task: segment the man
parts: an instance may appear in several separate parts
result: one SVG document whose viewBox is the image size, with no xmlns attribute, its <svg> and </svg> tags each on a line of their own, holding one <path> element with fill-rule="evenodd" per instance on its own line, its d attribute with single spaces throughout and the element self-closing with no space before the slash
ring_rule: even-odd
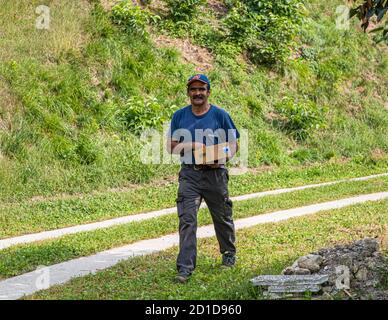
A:
<svg viewBox="0 0 388 320">
<path fill-rule="evenodd" d="M 232 202 L 229 198 L 228 189 L 228 172 L 221 160 L 210 164 L 197 164 L 194 155 L 194 150 L 203 149 L 208 146 L 226 143 L 230 146 L 230 155 L 224 162 L 230 159 L 238 150 L 237 140 L 240 135 L 228 113 L 222 109 L 208 103 L 211 86 L 209 79 L 205 75 L 199 74 L 189 78 L 186 90 L 192 104 L 175 112 L 172 118 L 168 139 L 167 148 L 170 153 L 180 154 L 182 165 L 179 175 L 179 185 L 177 201 L 177 205 L 179 220 L 179 230 L 180 246 L 177 261 L 178 274 L 176 280 L 182 283 L 186 282 L 196 267 L 197 242 L 196 238 L 197 222 L 197 213 L 203 198 L 210 210 L 222 256 L 222 265 L 226 267 L 233 267 L 236 259 L 235 236 L 235 230 L 232 215 Z"/>
</svg>

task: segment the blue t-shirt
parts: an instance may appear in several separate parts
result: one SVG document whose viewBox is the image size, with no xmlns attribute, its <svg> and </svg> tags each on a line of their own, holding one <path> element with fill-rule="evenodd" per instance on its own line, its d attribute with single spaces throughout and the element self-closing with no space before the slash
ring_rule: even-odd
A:
<svg viewBox="0 0 388 320">
<path fill-rule="evenodd" d="M 210 105 L 210 109 L 205 114 L 198 116 L 193 113 L 190 105 L 176 111 L 173 115 L 168 136 L 173 140 L 181 142 L 199 142 L 203 143 L 207 146 L 228 142 L 236 141 L 240 136 L 240 135 L 229 114 L 224 110 L 214 105 Z M 181 154 L 181 161 L 188 164 L 191 163 L 195 163 L 192 151 Z"/>
</svg>

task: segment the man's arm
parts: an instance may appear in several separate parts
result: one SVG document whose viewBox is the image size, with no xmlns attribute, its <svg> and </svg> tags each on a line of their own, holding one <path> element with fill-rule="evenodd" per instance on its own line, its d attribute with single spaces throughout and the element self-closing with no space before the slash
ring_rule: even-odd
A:
<svg viewBox="0 0 388 320">
<path fill-rule="evenodd" d="M 231 156 L 226 158 L 226 161 L 228 161 L 232 158 L 233 158 L 236 153 L 237 153 L 239 148 L 238 143 L 238 141 L 233 141 L 235 142 L 230 142 L 229 144 L 231 152 Z"/>
<path fill-rule="evenodd" d="M 206 147 L 205 146 L 204 144 L 196 142 L 185 142 L 179 143 L 179 141 L 168 139 L 167 144 L 167 151 L 171 154 L 179 154 L 183 151 L 185 152 L 202 148 Z"/>
</svg>

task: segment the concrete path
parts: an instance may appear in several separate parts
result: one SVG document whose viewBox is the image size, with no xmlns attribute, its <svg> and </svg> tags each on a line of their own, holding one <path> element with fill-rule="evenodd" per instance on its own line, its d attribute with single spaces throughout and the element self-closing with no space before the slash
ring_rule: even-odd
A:
<svg viewBox="0 0 388 320">
<path fill-rule="evenodd" d="M 49 267 L 4 280 L 0 282 L 0 299 L 19 299 L 25 295 L 29 295 L 35 292 L 55 285 L 62 284 L 73 278 L 87 275 L 113 266 L 121 261 L 132 257 L 154 253 L 167 249 L 179 244 L 178 234 L 174 233 L 159 238 L 141 241 L 128 245 L 98 253 L 88 257 L 84 257 L 53 265 Z M 275 222 L 305 215 L 309 215 L 324 210 L 328 210 L 335 209 L 368 201 L 375 201 L 388 198 L 388 192 L 381 192 L 372 194 L 364 195 L 297 208 L 274 212 L 241 219 L 235 221 L 236 229 L 240 229 L 249 227 L 264 223 Z M 210 237 L 214 236 L 214 230 L 213 225 L 209 225 L 198 228 L 197 236 L 200 238 Z"/>
<path fill-rule="evenodd" d="M 57 238 L 66 235 L 106 228 L 118 225 L 126 224 L 131 222 L 140 221 L 166 215 L 177 212 L 176 207 L 145 213 L 143 213 L 116 218 L 98 222 L 80 225 L 32 234 L 30 234 L 14 237 L 0 240 L 0 250 L 16 245 Z M 234 201 L 242 201 L 266 196 L 270 195 L 274 195 L 307 189 L 337 184 L 342 182 L 359 181 L 363 181 L 379 177 L 388 176 L 388 172 L 383 174 L 371 175 L 371 176 L 339 180 L 325 183 L 313 184 L 297 187 L 287 188 L 267 191 L 234 197 L 230 198 Z M 206 207 L 206 204 L 202 203 L 201 208 Z"/>
</svg>

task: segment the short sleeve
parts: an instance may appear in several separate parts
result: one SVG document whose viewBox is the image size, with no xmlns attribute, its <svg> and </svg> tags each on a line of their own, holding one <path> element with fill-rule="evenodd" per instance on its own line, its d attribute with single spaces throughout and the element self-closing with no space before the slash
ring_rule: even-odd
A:
<svg viewBox="0 0 388 320">
<path fill-rule="evenodd" d="M 225 131 L 227 136 L 227 140 L 228 142 L 235 141 L 240 138 L 240 134 L 235 125 L 232 119 L 229 114 L 225 112 L 223 119 L 223 128 Z"/>
<path fill-rule="evenodd" d="M 178 139 L 174 138 L 174 134 L 178 128 L 177 118 L 176 113 L 174 113 L 171 121 L 170 126 L 168 133 L 168 138 L 170 138 L 172 140 L 180 140 Z"/>
</svg>

